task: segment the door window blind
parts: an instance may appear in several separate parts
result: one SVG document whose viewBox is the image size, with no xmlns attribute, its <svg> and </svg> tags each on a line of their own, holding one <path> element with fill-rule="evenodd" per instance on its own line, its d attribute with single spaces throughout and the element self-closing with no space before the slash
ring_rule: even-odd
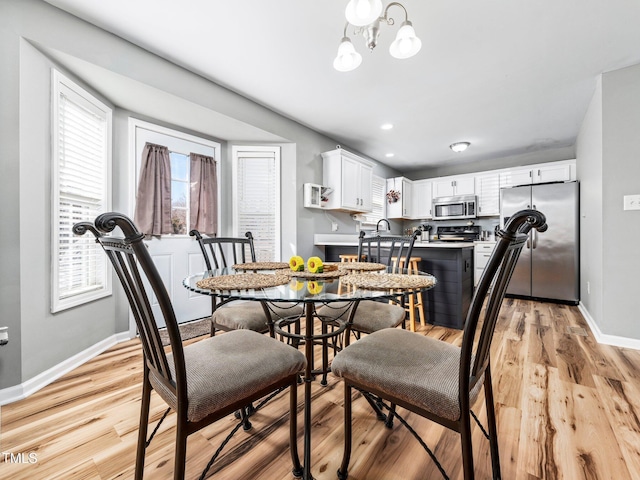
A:
<svg viewBox="0 0 640 480">
<path fill-rule="evenodd" d="M 237 190 L 236 199 L 235 229 L 238 236 L 242 236 L 246 231 L 250 231 L 254 238 L 257 261 L 280 261 L 280 181 L 279 162 L 277 156 L 270 152 L 249 152 L 239 151 L 236 160 L 236 186 Z"/>
<path fill-rule="evenodd" d="M 71 230 L 75 223 L 85 221 L 92 222 L 99 214 L 110 210 L 110 156 L 111 110 L 77 85 L 56 72 L 54 76 L 54 86 L 53 185 L 53 246 L 52 311 L 56 312 L 107 295 L 111 294 L 111 276 L 107 267 L 107 259 L 93 235 L 75 236 Z"/>
</svg>

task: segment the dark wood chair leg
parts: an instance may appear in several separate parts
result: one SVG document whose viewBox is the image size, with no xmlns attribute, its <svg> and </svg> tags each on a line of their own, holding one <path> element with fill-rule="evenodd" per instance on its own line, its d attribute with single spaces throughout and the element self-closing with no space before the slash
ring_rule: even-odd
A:
<svg viewBox="0 0 640 480">
<path fill-rule="evenodd" d="M 244 431 L 249 431 L 252 427 L 252 425 L 249 419 L 249 407 L 243 407 L 240 411 L 240 415 Z"/>
<path fill-rule="evenodd" d="M 471 419 L 469 410 L 467 409 L 462 411 L 460 426 L 460 435 L 461 439 L 464 480 L 474 480 L 474 469 L 473 454 L 471 432 Z"/>
<path fill-rule="evenodd" d="M 293 468 L 292 469 L 292 473 L 297 479 L 303 476 L 303 468 L 301 464 L 298 452 L 297 441 L 297 380 L 290 385 L 290 414 L 289 412 L 290 417 L 289 421 L 290 427 L 290 450 Z"/>
<path fill-rule="evenodd" d="M 174 480 L 184 480 L 186 465 L 186 456 L 187 438 L 188 434 L 186 430 L 186 420 L 179 419 L 178 417 L 177 426 L 174 467 Z"/>
<path fill-rule="evenodd" d="M 149 371 L 145 364 L 143 378 L 143 387 L 138 437 L 135 471 L 135 480 L 142 480 L 143 476 L 146 450 L 147 435 L 149 416 L 151 387 L 149 380 Z"/>
<path fill-rule="evenodd" d="M 391 404 L 387 418 L 385 422 L 385 427 L 392 429 L 393 427 L 393 421 L 395 413 L 396 408 L 396 404 Z"/>
<path fill-rule="evenodd" d="M 327 377 L 329 369 L 328 352 L 328 340 L 325 336 L 322 340 L 322 378 L 320 384 L 325 387 L 328 384 Z M 326 322 L 321 322 L 321 331 L 324 336 L 328 333 L 328 328 Z"/>
<path fill-rule="evenodd" d="M 352 389 L 345 381 L 344 389 L 344 451 L 342 463 L 337 473 L 339 480 L 346 480 L 348 477 L 348 467 L 350 459 L 352 442 Z"/>
<path fill-rule="evenodd" d="M 487 412 L 487 420 L 489 437 L 492 466 L 493 480 L 501 480 L 501 472 L 499 455 L 497 429 L 496 422 L 495 407 L 492 388 L 492 380 L 489 363 L 485 371 L 484 378 L 485 399 Z"/>
</svg>

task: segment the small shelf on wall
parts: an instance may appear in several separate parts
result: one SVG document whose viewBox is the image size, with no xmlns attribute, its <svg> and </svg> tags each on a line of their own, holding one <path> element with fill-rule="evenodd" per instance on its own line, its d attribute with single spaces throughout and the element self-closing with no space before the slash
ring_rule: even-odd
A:
<svg viewBox="0 0 640 480">
<path fill-rule="evenodd" d="M 332 192 L 333 188 L 311 183 L 305 183 L 303 187 L 304 207 L 309 208 L 325 208 L 329 196 Z"/>
</svg>

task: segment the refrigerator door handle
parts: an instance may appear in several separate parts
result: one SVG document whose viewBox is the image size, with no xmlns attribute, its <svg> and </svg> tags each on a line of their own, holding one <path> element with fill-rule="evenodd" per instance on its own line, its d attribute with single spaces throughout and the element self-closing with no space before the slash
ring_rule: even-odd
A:
<svg viewBox="0 0 640 480">
<path fill-rule="evenodd" d="M 527 238 L 526 245 L 526 249 L 530 249 L 531 247 L 531 234 L 529 234 Z"/>
<path fill-rule="evenodd" d="M 536 249 L 538 244 L 538 236 L 537 231 L 536 229 L 532 229 L 532 240 L 533 238 L 532 247 L 534 249 Z"/>
</svg>

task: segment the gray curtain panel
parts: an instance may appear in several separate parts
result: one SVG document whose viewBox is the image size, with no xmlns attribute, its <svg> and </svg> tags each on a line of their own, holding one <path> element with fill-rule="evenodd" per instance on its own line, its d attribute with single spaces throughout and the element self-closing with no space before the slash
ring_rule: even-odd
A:
<svg viewBox="0 0 640 480">
<path fill-rule="evenodd" d="M 217 235 L 217 182 L 216 163 L 213 157 L 190 153 L 190 228 L 199 230 L 200 232 L 213 236 Z"/>
<path fill-rule="evenodd" d="M 171 175 L 169 151 L 167 147 L 153 144 L 146 142 L 142 155 L 141 167 L 134 218 L 135 225 L 147 236 L 153 236 L 172 233 L 171 216 Z"/>
</svg>

